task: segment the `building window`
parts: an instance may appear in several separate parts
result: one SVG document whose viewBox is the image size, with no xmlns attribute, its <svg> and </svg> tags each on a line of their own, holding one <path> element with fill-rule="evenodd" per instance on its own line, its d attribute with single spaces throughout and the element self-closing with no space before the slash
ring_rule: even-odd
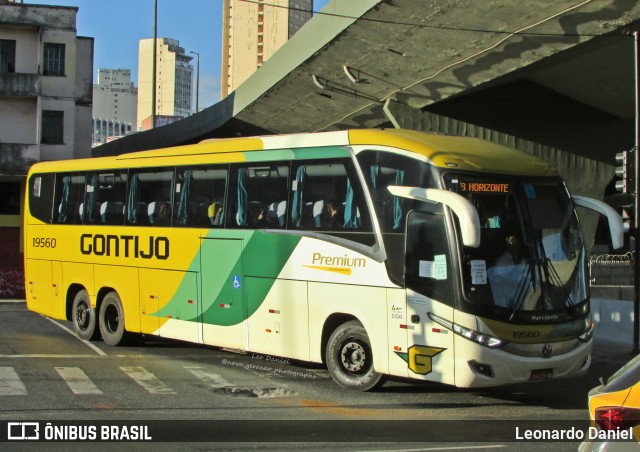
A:
<svg viewBox="0 0 640 452">
<path fill-rule="evenodd" d="M 42 115 L 42 129 L 41 144 L 64 144 L 63 137 L 64 112 L 62 111 L 43 110 Z"/>
<path fill-rule="evenodd" d="M 0 185 L 0 215 L 20 215 L 20 183 L 16 182 L 2 182 Z"/>
<path fill-rule="evenodd" d="M 0 73 L 15 73 L 15 58 L 16 40 L 6 40 L 0 39 Z"/>
<path fill-rule="evenodd" d="M 65 76 L 65 44 L 44 43 L 43 75 L 58 76 Z"/>
</svg>

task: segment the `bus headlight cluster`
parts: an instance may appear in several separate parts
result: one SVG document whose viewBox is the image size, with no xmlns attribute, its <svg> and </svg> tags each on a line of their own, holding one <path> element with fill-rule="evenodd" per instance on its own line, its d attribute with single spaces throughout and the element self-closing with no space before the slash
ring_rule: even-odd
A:
<svg viewBox="0 0 640 452">
<path fill-rule="evenodd" d="M 578 339 L 582 342 L 588 342 L 593 336 L 595 326 L 593 322 L 585 332 L 578 336 Z"/>
<path fill-rule="evenodd" d="M 479 344 L 480 345 L 490 348 L 499 348 L 507 344 L 509 341 L 502 340 L 487 334 L 478 332 L 455 323 L 446 320 L 432 313 L 427 313 L 430 319 L 446 328 L 463 337 Z"/>
<path fill-rule="evenodd" d="M 507 341 L 502 340 L 487 334 L 482 333 L 463 327 L 459 324 L 453 323 L 453 331 L 457 334 L 478 344 L 490 348 L 499 348 L 507 344 Z"/>
</svg>

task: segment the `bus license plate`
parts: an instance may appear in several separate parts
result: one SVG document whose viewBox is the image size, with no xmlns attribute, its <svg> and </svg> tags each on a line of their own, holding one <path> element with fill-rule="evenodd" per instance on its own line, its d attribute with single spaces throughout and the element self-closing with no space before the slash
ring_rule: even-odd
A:
<svg viewBox="0 0 640 452">
<path fill-rule="evenodd" d="M 553 369 L 535 369 L 537 370 L 532 370 L 530 378 L 531 381 L 535 381 L 552 379 L 553 377 Z"/>
</svg>

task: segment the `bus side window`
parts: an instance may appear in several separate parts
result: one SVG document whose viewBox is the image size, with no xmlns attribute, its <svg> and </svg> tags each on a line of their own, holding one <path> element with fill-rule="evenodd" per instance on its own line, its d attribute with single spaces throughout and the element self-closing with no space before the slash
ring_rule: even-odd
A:
<svg viewBox="0 0 640 452">
<path fill-rule="evenodd" d="M 339 231 L 352 232 L 371 231 L 370 223 L 368 214 L 355 172 L 349 172 L 346 164 L 348 160 L 342 161 L 324 161 L 302 162 L 294 168 L 294 180 L 292 180 L 292 193 L 291 226 L 296 229 L 304 229 L 324 231 Z"/>
<path fill-rule="evenodd" d="M 222 227 L 224 223 L 224 201 L 228 170 L 227 166 L 200 166 L 194 167 L 178 168 L 174 195 L 175 203 L 173 225 L 182 226 L 211 227 Z"/>
<path fill-rule="evenodd" d="M 33 174 L 29 180 L 29 189 L 28 193 L 29 199 L 29 208 L 31 216 L 45 223 L 50 223 L 52 219 L 53 203 L 53 198 L 55 182 L 55 173 Z"/>
<path fill-rule="evenodd" d="M 358 153 L 357 158 L 360 164 L 367 184 L 370 191 L 379 224 L 383 233 L 403 233 L 405 229 L 405 217 L 411 209 L 413 202 L 394 196 L 388 191 L 388 187 L 393 185 L 429 188 L 436 187 L 432 174 L 427 170 L 427 166 L 414 159 L 390 153 L 370 150 Z"/>
<path fill-rule="evenodd" d="M 56 178 L 53 223 L 62 224 L 82 224 L 82 216 L 81 207 L 83 203 L 85 187 L 85 173 L 59 173 Z"/>
<path fill-rule="evenodd" d="M 86 194 L 83 205 L 82 214 L 84 224 L 93 224 L 124 225 L 124 220 L 127 180 L 127 172 L 120 170 L 114 170 L 97 173 L 88 173 L 86 181 Z"/>
<path fill-rule="evenodd" d="M 146 169 L 142 171 L 131 171 L 126 206 L 126 220 L 128 224 L 166 226 L 171 224 L 172 212 L 172 189 L 174 177 L 173 168 L 160 168 L 150 170 Z"/>
<path fill-rule="evenodd" d="M 235 228 L 278 229 L 286 227 L 287 197 L 288 193 L 289 167 L 288 162 L 266 163 L 253 166 L 236 166 L 232 174 L 230 182 L 229 201 L 230 207 L 226 226 Z"/>
</svg>

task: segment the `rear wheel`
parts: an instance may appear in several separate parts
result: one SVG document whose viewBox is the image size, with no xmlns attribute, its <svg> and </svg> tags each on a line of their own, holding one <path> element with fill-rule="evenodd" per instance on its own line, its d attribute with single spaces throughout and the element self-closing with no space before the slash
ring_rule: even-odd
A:
<svg viewBox="0 0 640 452">
<path fill-rule="evenodd" d="M 333 379 L 341 386 L 345 388 L 363 391 L 368 391 L 380 386 L 384 383 L 382 375 L 374 370 L 372 353 L 369 339 L 363 326 L 357 321 L 349 321 L 339 326 L 331 335 L 328 342 L 325 355 L 327 367 Z"/>
<path fill-rule="evenodd" d="M 97 316 L 96 310 L 91 305 L 87 290 L 81 290 L 75 296 L 72 307 L 72 321 L 74 330 L 79 337 L 84 340 L 94 340 L 98 338 L 100 332 L 97 326 L 96 318 Z"/>
<path fill-rule="evenodd" d="M 125 345 L 127 341 L 128 337 L 124 327 L 124 315 L 121 301 L 117 293 L 114 290 L 105 296 L 101 304 L 99 312 L 99 326 L 102 337 L 105 343 L 112 346 Z"/>
</svg>

